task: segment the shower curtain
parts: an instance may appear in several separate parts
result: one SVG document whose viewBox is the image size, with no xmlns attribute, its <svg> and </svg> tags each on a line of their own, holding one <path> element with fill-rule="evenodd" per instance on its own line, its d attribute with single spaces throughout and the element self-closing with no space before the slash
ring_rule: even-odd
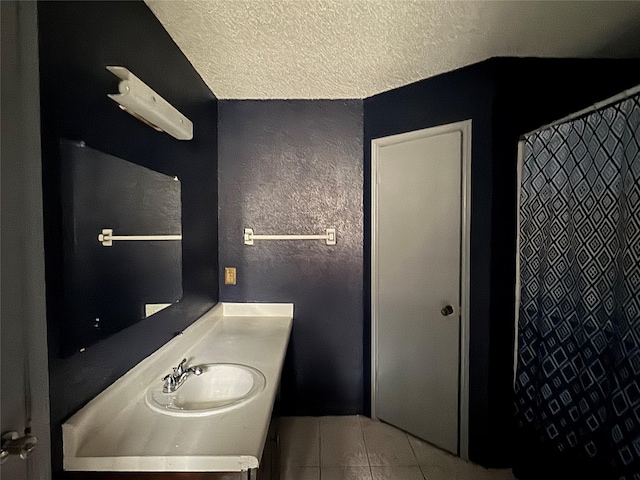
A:
<svg viewBox="0 0 640 480">
<path fill-rule="evenodd" d="M 640 94 L 582 117 L 532 134 L 525 139 L 520 202 L 520 265 L 521 297 L 518 326 L 518 351 L 515 384 L 515 416 L 518 435 L 521 441 L 514 471 L 523 478 L 556 478 L 560 470 L 570 478 L 640 480 Z M 530 465 L 518 465 L 518 457 Z"/>
</svg>

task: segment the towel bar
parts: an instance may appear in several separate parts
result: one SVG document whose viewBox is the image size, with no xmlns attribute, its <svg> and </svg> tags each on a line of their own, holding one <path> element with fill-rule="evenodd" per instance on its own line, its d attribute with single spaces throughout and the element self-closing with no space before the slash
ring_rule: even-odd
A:
<svg viewBox="0 0 640 480">
<path fill-rule="evenodd" d="M 326 229 L 326 234 L 320 235 L 256 235 L 252 228 L 244 228 L 244 245 L 254 245 L 254 240 L 326 240 L 326 245 L 336 245 L 336 229 L 332 228 Z"/>
<path fill-rule="evenodd" d="M 178 240 L 182 240 L 182 235 L 135 235 L 131 236 L 117 235 L 113 235 L 113 229 L 103 229 L 101 233 L 98 236 L 98 241 L 102 243 L 103 246 L 112 246 L 113 241 L 157 241 Z"/>
</svg>

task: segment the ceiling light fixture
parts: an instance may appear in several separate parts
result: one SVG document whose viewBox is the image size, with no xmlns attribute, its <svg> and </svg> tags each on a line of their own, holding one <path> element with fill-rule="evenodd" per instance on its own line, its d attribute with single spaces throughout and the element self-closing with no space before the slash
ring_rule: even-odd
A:
<svg viewBox="0 0 640 480">
<path fill-rule="evenodd" d="M 108 97 L 117 102 L 120 108 L 158 131 L 163 131 L 180 140 L 191 140 L 193 136 L 193 123 L 126 68 L 119 66 L 106 66 L 108 70 L 121 79 L 118 88 L 120 94 L 108 94 Z"/>
</svg>

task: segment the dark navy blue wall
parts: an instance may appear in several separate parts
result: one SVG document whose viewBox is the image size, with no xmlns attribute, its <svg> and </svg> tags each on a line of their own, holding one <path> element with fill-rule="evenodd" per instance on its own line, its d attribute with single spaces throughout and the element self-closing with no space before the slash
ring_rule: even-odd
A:
<svg viewBox="0 0 640 480">
<path fill-rule="evenodd" d="M 496 58 L 371 97 L 364 101 L 364 123 L 365 179 L 370 178 L 370 141 L 376 138 L 472 118 L 472 182 L 470 339 L 470 456 L 473 461 L 489 466 L 510 465 L 513 439 L 512 413 L 513 339 L 514 332 L 516 155 L 519 135 L 605 98 L 640 82 L 637 61 L 559 60 Z M 370 238 L 365 235 L 365 286 L 370 283 Z M 370 328 L 369 295 L 368 287 L 365 291 L 365 339 Z M 370 230 L 370 205 L 368 191 L 365 195 L 365 233 Z M 370 347 L 365 341 L 365 368 L 370 361 Z"/>
<path fill-rule="evenodd" d="M 44 207 L 47 300 L 50 361 L 50 395 L 54 470 L 59 470 L 62 462 L 60 425 L 65 419 L 119 377 L 214 305 L 218 301 L 217 223 L 217 100 L 146 5 L 142 2 L 42 2 L 38 4 Z M 59 358 L 60 341 L 66 334 L 64 315 L 65 302 L 72 302 L 76 292 L 63 290 L 62 231 L 61 215 L 59 138 L 85 141 L 88 146 L 180 179 L 182 188 L 183 268 L 183 301 L 108 338 L 66 359 Z M 116 92 L 118 80 L 104 68 L 108 65 L 126 66 L 194 122 L 194 140 L 179 141 L 164 133 L 157 132 L 120 110 L 106 94 Z M 127 280 L 122 278 L 124 289 Z"/>
<path fill-rule="evenodd" d="M 223 101 L 219 102 L 219 255 L 221 271 L 225 266 L 237 267 L 237 286 L 224 285 L 221 272 L 220 299 L 229 302 L 291 302 L 295 303 L 294 326 L 283 373 L 281 410 L 285 414 L 317 415 L 361 413 L 363 405 L 363 226 L 362 101 Z M 322 241 L 256 241 L 255 246 L 244 246 L 242 236 L 244 227 L 252 227 L 256 234 L 318 234 L 331 227 L 337 228 L 337 246 L 328 246 Z"/>
</svg>

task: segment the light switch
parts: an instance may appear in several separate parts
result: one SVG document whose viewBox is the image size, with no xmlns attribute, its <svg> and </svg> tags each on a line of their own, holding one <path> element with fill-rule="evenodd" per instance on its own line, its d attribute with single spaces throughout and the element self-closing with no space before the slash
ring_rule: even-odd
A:
<svg viewBox="0 0 640 480">
<path fill-rule="evenodd" d="M 225 274 L 224 276 L 226 285 L 236 285 L 236 268 L 234 267 L 225 267 Z"/>
</svg>

